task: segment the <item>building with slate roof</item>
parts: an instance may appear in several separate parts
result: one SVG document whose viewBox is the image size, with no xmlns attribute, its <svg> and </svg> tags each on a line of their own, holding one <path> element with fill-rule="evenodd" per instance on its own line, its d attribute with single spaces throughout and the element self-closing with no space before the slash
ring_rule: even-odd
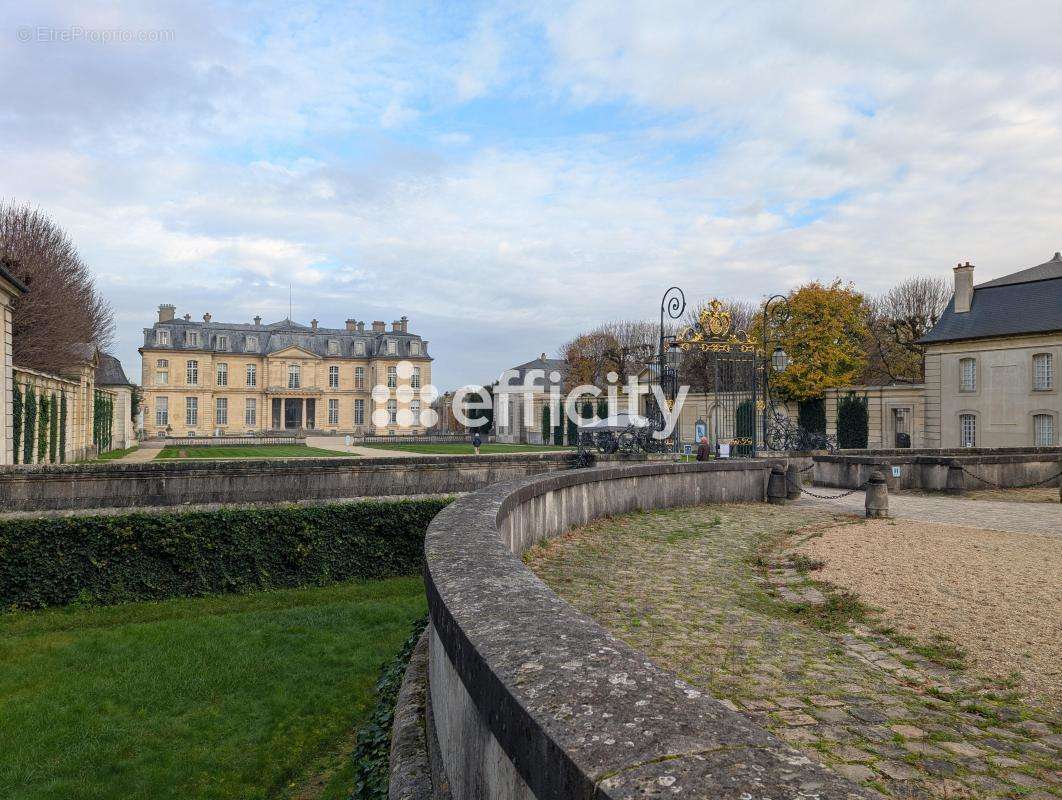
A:
<svg viewBox="0 0 1062 800">
<path fill-rule="evenodd" d="M 388 328 L 383 321 L 363 322 L 348 318 L 344 328 L 323 328 L 314 319 L 307 325 L 288 319 L 264 324 L 259 316 L 250 323 L 214 322 L 209 312 L 195 322 L 189 314 L 179 318 L 173 305 L 160 305 L 158 322 L 145 330 L 142 348 L 144 430 L 151 436 L 180 435 L 185 436 L 318 431 L 357 434 L 420 434 L 430 425 L 430 397 L 421 399 L 431 382 L 431 361 L 426 340 L 408 330 L 408 319 L 403 316 Z"/>
<path fill-rule="evenodd" d="M 542 409 L 549 404 L 550 393 L 555 392 L 563 395 L 568 368 L 564 359 L 548 358 L 543 352 L 539 357 L 514 367 L 507 371 L 511 393 L 505 393 L 501 387 L 495 386 L 495 429 L 498 442 L 541 444 L 545 443 L 542 436 Z M 559 424 L 554 420 L 553 425 Z"/>
<path fill-rule="evenodd" d="M 1046 262 L 975 286 L 974 267 L 968 263 L 954 267 L 955 291 L 938 324 L 920 341 L 925 347 L 925 446 L 930 447 L 1002 447 L 1058 445 L 1062 404 L 1057 371 L 1062 352 L 1062 254 L 1057 252 Z"/>
</svg>

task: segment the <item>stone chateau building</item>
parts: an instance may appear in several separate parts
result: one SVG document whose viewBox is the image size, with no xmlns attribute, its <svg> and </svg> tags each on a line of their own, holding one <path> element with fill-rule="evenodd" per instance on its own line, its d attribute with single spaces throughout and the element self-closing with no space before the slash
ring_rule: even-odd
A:
<svg viewBox="0 0 1062 800">
<path fill-rule="evenodd" d="M 425 432 L 432 397 L 422 392 L 431 384 L 431 362 L 426 341 L 409 331 L 407 317 L 393 322 L 389 330 L 383 321 L 367 323 L 348 318 L 344 329 L 320 328 L 316 319 L 307 326 L 288 319 L 264 325 L 260 316 L 251 323 L 214 322 L 208 312 L 200 321 L 176 317 L 174 305 L 160 305 L 158 321 L 145 331 L 141 349 L 144 429 L 148 436 L 200 436 L 309 431 L 362 434 L 419 434 Z"/>
</svg>

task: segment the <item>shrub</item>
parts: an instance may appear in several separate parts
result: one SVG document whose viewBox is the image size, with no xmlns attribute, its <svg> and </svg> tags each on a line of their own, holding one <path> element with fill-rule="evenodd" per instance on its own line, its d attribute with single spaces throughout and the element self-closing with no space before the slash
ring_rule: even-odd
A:
<svg viewBox="0 0 1062 800">
<path fill-rule="evenodd" d="M 22 392 L 18 383 L 14 382 L 12 389 L 12 424 L 13 461 L 15 464 L 19 463 L 20 457 L 22 429 L 23 425 L 23 409 Z"/>
<path fill-rule="evenodd" d="M 23 464 L 33 464 L 37 415 L 37 401 L 35 389 L 32 385 L 26 384 L 26 397 L 24 405 L 23 444 Z"/>
<path fill-rule="evenodd" d="M 38 403 L 37 447 L 37 459 L 38 463 L 45 463 L 48 451 L 48 436 L 50 421 L 49 400 L 47 394 L 42 393 Z"/>
<path fill-rule="evenodd" d="M 59 420 L 59 446 L 59 463 L 65 463 L 66 453 L 67 406 L 65 391 L 60 393 Z"/>
<path fill-rule="evenodd" d="M 51 412 L 50 417 L 49 450 L 49 461 L 53 464 L 57 462 L 59 420 L 58 401 L 57 395 L 53 392 L 49 404 Z"/>
<path fill-rule="evenodd" d="M 550 409 L 547 403 L 542 406 L 541 427 L 542 440 L 544 444 L 548 444 L 550 440 L 551 421 L 550 420 Z"/>
<path fill-rule="evenodd" d="M 825 434 L 827 425 L 824 401 L 822 397 L 798 402 L 798 423 L 804 430 L 815 433 Z"/>
<path fill-rule="evenodd" d="M 416 574 L 423 566 L 423 538 L 430 520 L 450 501 L 441 499 L 390 502 L 372 501 L 314 506 L 287 506 L 178 513 L 147 513 L 12 520 L 0 523 L 0 608 L 38 608 L 80 601 L 101 604 L 326 584 L 346 580 Z"/>
<path fill-rule="evenodd" d="M 868 444 L 868 436 L 869 418 L 867 401 L 866 397 L 857 397 L 853 392 L 840 399 L 837 406 L 837 423 L 838 447 L 848 449 L 865 449 Z"/>
</svg>

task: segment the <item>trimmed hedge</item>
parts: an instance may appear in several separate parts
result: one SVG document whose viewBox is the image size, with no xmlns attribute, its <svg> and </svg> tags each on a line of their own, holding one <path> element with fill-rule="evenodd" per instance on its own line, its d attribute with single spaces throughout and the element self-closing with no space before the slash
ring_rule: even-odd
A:
<svg viewBox="0 0 1062 800">
<path fill-rule="evenodd" d="M 405 501 L 369 501 L 318 506 L 288 506 L 177 513 L 147 513 L 13 520 L 0 523 L 0 608 L 29 609 L 80 602 L 101 604 L 326 584 L 331 582 L 419 573 L 423 565 L 423 539 L 430 520 L 450 501 L 443 498 Z"/>
<path fill-rule="evenodd" d="M 858 397 L 851 392 L 837 402 L 837 420 L 838 446 L 843 449 L 864 449 L 868 447 L 869 424 L 868 402 L 866 397 Z"/>
<path fill-rule="evenodd" d="M 823 398 L 818 398 L 798 402 L 798 423 L 804 430 L 814 433 L 825 434 L 827 426 L 825 404 Z"/>
</svg>

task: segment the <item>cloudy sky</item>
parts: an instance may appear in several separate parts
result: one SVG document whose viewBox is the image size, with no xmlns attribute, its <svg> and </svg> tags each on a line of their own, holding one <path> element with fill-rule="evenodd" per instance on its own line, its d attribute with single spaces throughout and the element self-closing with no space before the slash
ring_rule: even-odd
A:
<svg viewBox="0 0 1062 800">
<path fill-rule="evenodd" d="M 663 289 L 678 283 L 692 301 L 716 295 L 754 299 L 813 278 L 842 277 L 873 293 L 911 274 L 945 274 L 958 260 L 975 262 L 979 281 L 1046 261 L 1062 244 L 1062 2 L 811 3 L 625 2 L 373 3 L 32 3 L 0 1 L 0 197 L 38 204 L 71 233 L 118 313 L 119 354 L 132 377 L 140 374 L 136 348 L 159 303 L 176 303 L 179 313 L 237 321 L 286 317 L 291 284 L 295 319 L 339 326 L 347 318 L 392 320 L 403 314 L 433 346 L 438 386 L 487 380 L 501 369 L 557 348 L 575 333 L 609 317 L 655 317 Z M 147 41 L 106 41 L 114 32 Z"/>
</svg>

